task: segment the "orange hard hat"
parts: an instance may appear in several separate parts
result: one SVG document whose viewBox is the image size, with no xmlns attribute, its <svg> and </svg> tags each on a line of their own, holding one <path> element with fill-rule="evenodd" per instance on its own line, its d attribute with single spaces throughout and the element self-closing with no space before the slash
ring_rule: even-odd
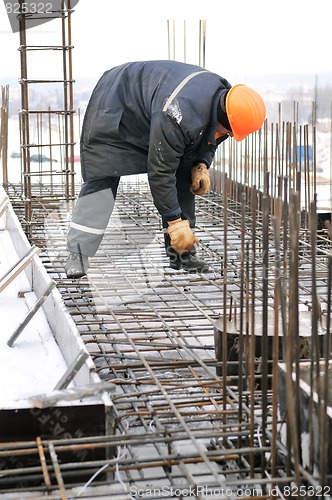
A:
<svg viewBox="0 0 332 500">
<path fill-rule="evenodd" d="M 237 141 L 241 141 L 250 134 L 260 129 L 266 117 L 266 108 L 262 97 L 254 90 L 243 84 L 237 84 L 230 89 L 226 97 L 226 111 L 229 123 L 232 130 L 233 136 Z"/>
</svg>

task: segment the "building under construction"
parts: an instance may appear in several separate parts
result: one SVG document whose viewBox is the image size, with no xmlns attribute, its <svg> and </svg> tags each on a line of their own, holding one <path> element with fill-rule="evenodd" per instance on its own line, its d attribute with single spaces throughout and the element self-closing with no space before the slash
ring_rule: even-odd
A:
<svg viewBox="0 0 332 500">
<path fill-rule="evenodd" d="M 202 253 L 211 270 L 203 274 L 172 270 L 164 253 L 163 229 L 144 175 L 122 179 L 113 216 L 86 278 L 70 281 L 65 274 L 67 229 L 80 184 L 75 161 L 75 107 L 72 59 L 71 23 L 75 13 L 62 2 L 54 23 L 59 23 L 59 46 L 29 46 L 29 17 L 23 13 L 20 17 L 21 96 L 20 129 L 21 154 L 19 179 L 12 180 L 7 152 L 8 88 L 2 90 L 1 145 L 3 189 L 0 193 L 0 243 L 4 249 L 6 241 L 16 246 L 0 278 L 0 310 L 10 303 L 12 291 L 28 304 L 22 319 L 2 327 L 6 350 L 14 357 L 34 343 L 44 345 L 38 363 L 47 355 L 47 365 L 52 364 L 49 345 L 30 324 L 43 309 L 65 365 L 40 387 L 31 379 L 26 394 L 4 400 L 0 409 L 0 498 L 108 499 L 177 497 L 230 499 L 311 498 L 332 497 L 331 399 L 329 376 L 331 345 L 331 210 L 330 177 L 318 175 L 318 145 L 322 131 L 313 102 L 308 123 L 298 121 L 299 102 L 294 104 L 293 119 L 285 118 L 280 104 L 276 122 L 267 120 L 261 130 L 238 143 L 230 139 L 221 145 L 210 170 L 211 192 L 197 199 L 197 233 Z M 61 59 L 63 72 L 55 83 L 62 89 L 62 108 L 31 109 L 29 88 L 50 82 L 29 79 L 28 52 L 46 51 Z M 205 22 L 199 23 L 199 63 L 204 66 Z M 25 362 L 23 357 L 7 374 L 6 386 Z M 172 31 L 169 23 L 170 59 L 172 55 Z"/>
</svg>

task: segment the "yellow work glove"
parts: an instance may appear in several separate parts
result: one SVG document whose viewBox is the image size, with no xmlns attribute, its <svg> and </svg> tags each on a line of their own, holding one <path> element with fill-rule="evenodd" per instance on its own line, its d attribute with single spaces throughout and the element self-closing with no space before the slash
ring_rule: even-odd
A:
<svg viewBox="0 0 332 500">
<path fill-rule="evenodd" d="M 189 224 L 189 220 L 181 220 L 170 223 L 167 229 L 167 233 L 169 234 L 172 248 L 178 253 L 186 251 L 192 251 L 195 244 L 199 244 L 199 241 L 192 231 Z"/>
<path fill-rule="evenodd" d="M 191 174 L 192 182 L 190 191 L 195 195 L 203 195 L 207 193 L 210 188 L 210 179 L 208 170 L 205 164 L 199 163 L 191 169 Z"/>
</svg>

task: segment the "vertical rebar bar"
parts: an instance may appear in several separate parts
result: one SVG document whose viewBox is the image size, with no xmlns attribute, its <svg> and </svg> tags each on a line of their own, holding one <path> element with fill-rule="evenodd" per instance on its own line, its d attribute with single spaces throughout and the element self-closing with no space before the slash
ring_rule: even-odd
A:
<svg viewBox="0 0 332 500">
<path fill-rule="evenodd" d="M 299 333 L 298 300 L 298 256 L 299 234 L 299 198 L 298 193 L 292 192 L 290 198 L 290 208 L 289 229 L 290 233 L 289 260 L 289 295 L 288 324 L 285 357 L 287 370 L 286 375 L 287 424 L 289 429 L 289 435 L 293 457 L 293 464 L 296 484 L 300 486 L 300 477 L 299 466 L 300 462 L 299 431 L 298 421 L 299 417 L 297 398 L 299 397 L 299 393 L 294 389 L 300 384 L 298 380 L 294 382 L 294 364 L 298 358 L 295 348 L 295 343 Z"/>
<path fill-rule="evenodd" d="M 1 86 L 1 104 L 0 127 L 0 158 L 2 165 L 2 181 L 5 186 L 8 185 L 8 130 L 9 108 L 9 85 Z"/>
<path fill-rule="evenodd" d="M 322 403 L 320 409 L 320 422 L 319 426 L 320 430 L 320 449 L 319 456 L 320 462 L 319 464 L 321 483 L 326 485 L 326 476 L 328 472 L 328 461 L 329 439 L 329 420 L 327 417 L 327 409 L 330 404 L 329 399 L 330 378 L 331 354 L 331 305 L 332 283 L 332 255 L 328 254 L 328 265 L 327 302 L 327 309 L 326 326 L 324 342 L 322 364 L 324 376 L 323 377 L 321 390 L 322 398 Z M 331 239 L 331 225 L 329 225 L 329 233 Z"/>
<path fill-rule="evenodd" d="M 268 303 L 269 271 L 269 230 L 270 200 L 268 187 L 266 187 L 265 190 L 262 201 L 262 222 L 263 226 L 262 231 L 262 320 L 261 343 L 261 362 L 262 366 L 261 371 L 262 381 L 261 379 L 262 395 L 262 447 L 266 446 L 267 440 L 266 427 L 267 423 L 268 395 L 268 332 L 269 328 L 268 317 Z M 266 466 L 266 459 L 265 454 L 261 454 L 261 471 L 263 477 Z M 265 185 L 268 186 L 268 182 L 267 180 Z"/>
<path fill-rule="evenodd" d="M 21 77 L 20 81 L 21 87 L 21 117 L 22 135 L 21 152 L 23 163 L 24 198 L 25 202 L 25 228 L 27 235 L 30 239 L 32 234 L 31 232 L 32 206 L 31 200 L 32 196 L 31 189 L 30 160 L 30 151 L 29 146 L 30 142 L 29 123 L 29 99 L 28 90 L 27 55 L 26 22 L 25 10 L 23 7 L 24 2 L 21 0 L 19 1 L 20 7 L 19 27 L 20 29 L 20 55 Z"/>
<path fill-rule="evenodd" d="M 73 11 L 71 5 L 71 0 L 67 0 L 66 4 L 67 4 L 67 44 L 68 78 L 68 102 L 69 124 L 69 154 L 68 163 L 66 166 L 69 170 L 69 186 L 68 191 L 69 195 L 69 199 L 73 199 L 75 196 L 75 168 L 74 161 L 75 152 L 74 154 L 75 137 L 74 116 L 75 112 L 74 101 L 74 90 L 73 67 L 73 55 L 72 32 L 72 15 Z"/>
<path fill-rule="evenodd" d="M 257 229 L 257 203 L 258 193 L 255 185 L 253 186 L 251 196 L 251 204 L 252 224 L 251 228 L 252 232 L 251 247 L 251 253 L 252 257 L 251 262 L 252 267 L 251 270 L 251 292 L 250 315 L 250 323 L 251 327 L 250 344 L 249 348 L 250 352 L 249 356 L 250 360 L 250 368 L 249 366 L 250 377 L 250 447 L 254 447 L 255 423 L 255 391 L 256 387 L 255 372 L 256 347 L 255 328 L 256 323 L 255 318 L 256 290 L 256 269 Z M 250 459 L 250 477 L 254 477 L 255 471 L 255 455 L 251 452 Z"/>
<path fill-rule="evenodd" d="M 223 388 L 222 386 L 223 394 L 223 408 L 226 412 L 227 404 L 227 360 L 228 356 L 227 347 L 227 308 L 228 298 L 227 293 L 228 263 L 227 238 L 228 230 L 228 178 L 226 172 L 223 176 L 223 193 L 224 199 L 223 222 L 223 234 L 224 238 L 223 255 L 223 275 L 222 279 L 223 285 L 223 302 L 222 306 L 223 314 L 223 318 L 222 357 L 222 370 Z M 223 422 L 226 424 L 226 414 Z"/>
</svg>

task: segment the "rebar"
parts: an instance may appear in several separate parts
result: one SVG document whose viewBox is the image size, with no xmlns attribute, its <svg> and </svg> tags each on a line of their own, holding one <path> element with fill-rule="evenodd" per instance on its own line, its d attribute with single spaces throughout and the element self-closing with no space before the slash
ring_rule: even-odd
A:
<svg viewBox="0 0 332 500">
<path fill-rule="evenodd" d="M 52 185 L 56 176 L 61 177 L 56 183 L 62 182 L 62 190 L 55 195 L 66 202 L 73 200 L 75 191 L 74 180 L 74 147 L 75 143 L 74 130 L 74 112 L 72 61 L 71 18 L 72 12 L 70 0 L 60 0 L 58 8 L 55 3 L 51 15 L 53 23 L 61 22 L 61 40 L 58 45 L 33 45 L 28 43 L 29 29 L 37 19 L 43 19 L 43 14 L 28 12 L 24 3 L 20 0 L 19 10 L 20 28 L 20 46 L 21 76 L 20 80 L 21 92 L 20 127 L 23 173 L 23 188 L 25 203 L 25 216 L 22 224 L 29 238 L 32 234 L 31 224 L 33 224 L 33 196 L 45 203 L 50 191 L 44 192 L 43 186 L 47 185 L 52 191 Z M 28 77 L 28 53 L 45 52 L 49 52 L 56 64 L 59 53 L 62 61 L 62 74 L 57 79 L 51 78 L 36 79 Z M 59 109 L 54 109 L 54 104 L 46 106 L 43 110 L 34 110 L 30 104 L 29 91 L 32 86 L 42 86 L 43 84 L 50 85 L 54 84 L 63 94 L 63 102 Z M 32 193 L 32 183 L 38 183 L 40 187 L 38 194 Z M 49 152 L 48 166 L 47 170 L 44 164 L 45 151 Z M 56 125 L 55 121 L 58 121 L 58 137 L 53 137 L 53 129 Z M 38 160 L 35 168 L 31 158 L 36 150 Z M 60 158 L 58 168 L 54 167 L 58 161 L 56 157 Z"/>
<path fill-rule="evenodd" d="M 8 185 L 8 132 L 9 98 L 9 86 L 7 85 L 5 86 L 1 86 L 1 98 L 0 121 L 0 156 L 2 167 L 2 181 L 3 185 Z"/>
<path fill-rule="evenodd" d="M 277 183 L 279 196 L 273 204 L 254 187 L 247 188 L 225 176 L 223 194 L 213 193 L 197 200 L 197 233 L 202 242 L 202 252 L 213 271 L 201 276 L 175 272 L 167 267 L 162 251 L 162 234 L 159 220 L 145 181 L 123 184 L 117 199 L 116 210 L 107 230 L 101 248 L 91 266 L 89 277 L 76 282 L 65 278 L 63 266 L 65 261 L 66 208 L 56 201 L 51 211 L 41 204 L 35 204 L 35 243 L 43 247 L 42 258 L 45 266 L 54 279 L 95 363 L 99 375 L 106 381 L 115 383 L 118 389 L 113 396 L 116 431 L 123 439 L 131 439 L 125 445 L 130 462 L 119 460 L 118 469 L 128 492 L 131 483 L 146 488 L 147 474 L 156 487 L 165 481 L 169 485 L 182 484 L 196 486 L 202 482 L 210 487 L 230 487 L 233 495 L 243 484 L 261 487 L 259 498 L 267 498 L 269 484 L 277 485 L 280 491 L 287 483 L 320 485 L 314 475 L 302 466 L 299 457 L 286 453 L 279 432 L 283 422 L 277 412 L 278 403 L 277 366 L 291 337 L 283 338 L 275 303 L 276 277 L 281 307 L 287 325 L 291 316 L 282 304 L 288 300 L 287 283 L 299 290 L 289 308 L 299 307 L 299 338 L 303 332 L 301 316 L 314 310 L 310 268 L 313 257 L 310 230 L 300 227 L 296 239 L 292 220 L 290 228 L 295 247 L 290 244 L 284 225 L 289 226 L 286 210 L 288 182 L 283 193 L 281 182 Z M 213 329 L 218 317 L 224 318 L 226 331 L 231 318 L 241 338 L 237 361 L 229 362 L 224 335 L 222 360 L 215 359 Z M 316 251 L 316 283 L 324 318 L 328 307 L 328 237 L 323 236 L 322 253 Z M 69 465 L 60 468 L 70 489 L 76 484 Z M 19 214 L 21 210 L 15 186 L 11 186 L 10 196 Z M 253 333 L 263 328 L 266 332 L 265 348 Z M 91 475 L 106 463 L 91 465 L 82 463 L 81 467 L 88 467 Z M 151 461 L 146 462 L 141 458 L 148 441 Z M 228 372 L 231 366 L 243 366 L 244 370 L 230 376 Z M 293 359 L 300 363 L 295 350 L 289 349 Z M 297 288 L 293 283 L 294 272 L 299 274 Z M 105 448 L 112 437 L 107 436 L 101 446 Z M 271 338 L 273 343 L 273 359 L 269 357 Z M 255 351 L 258 347 L 262 349 L 260 362 Z M 301 402 L 297 401 L 293 411 L 297 413 Z M 184 453 L 179 453 L 182 442 L 186 444 Z M 161 437 L 157 441 L 153 430 Z M 291 249 L 293 261 L 288 260 Z M 198 473 L 195 464 L 201 464 Z M 272 227 L 271 220 L 279 223 Z M 267 458 L 267 451 L 274 454 Z"/>
</svg>

